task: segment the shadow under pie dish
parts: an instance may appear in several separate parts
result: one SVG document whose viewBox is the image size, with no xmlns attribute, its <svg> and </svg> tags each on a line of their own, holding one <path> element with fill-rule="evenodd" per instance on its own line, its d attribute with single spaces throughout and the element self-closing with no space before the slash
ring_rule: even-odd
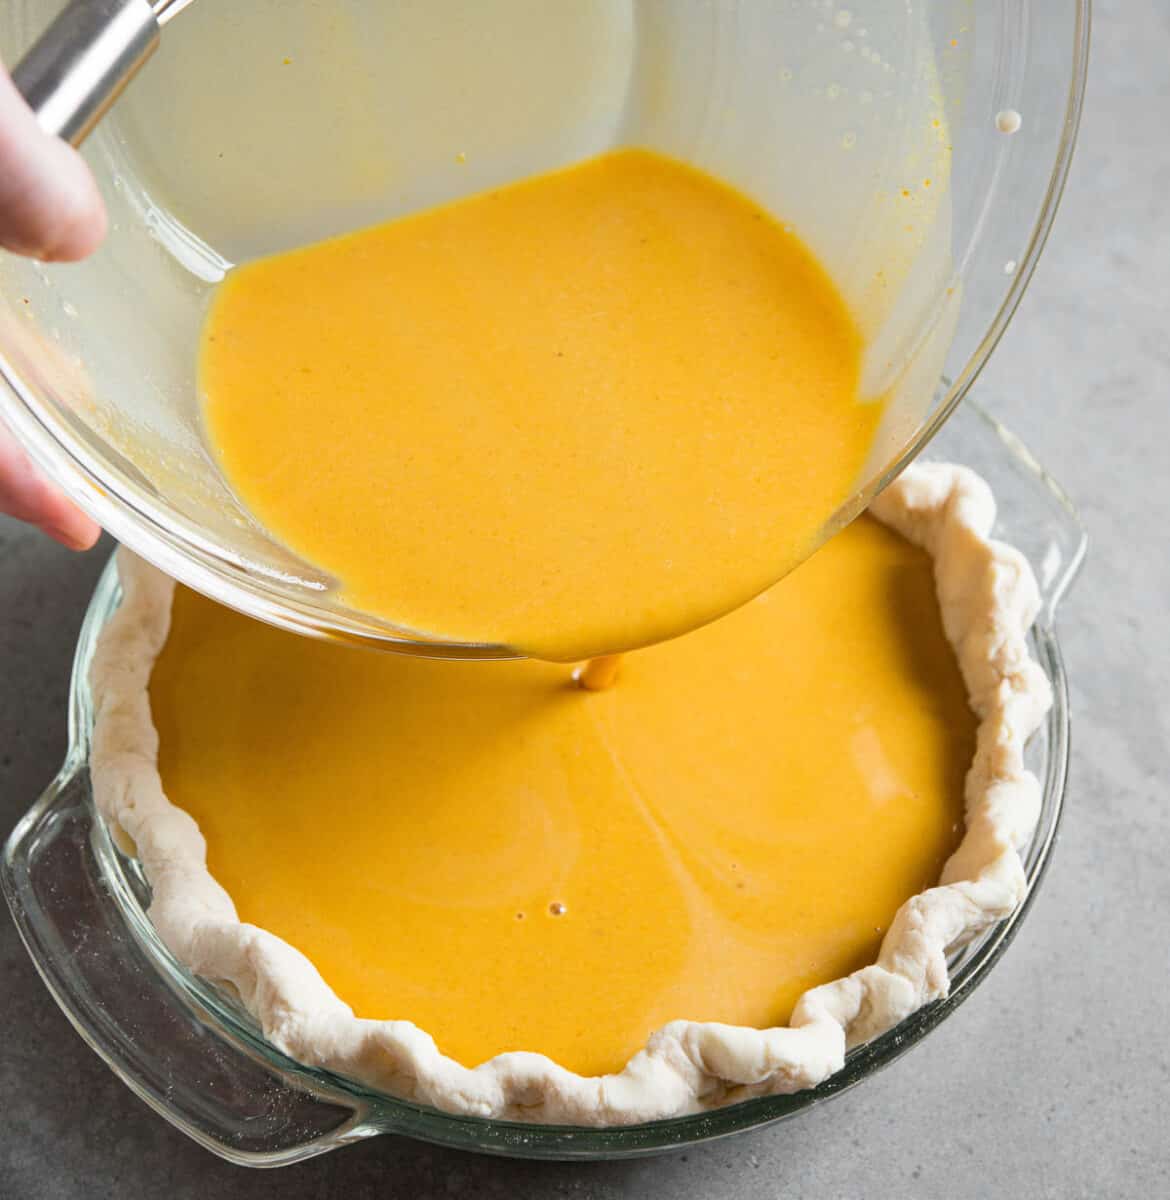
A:
<svg viewBox="0 0 1170 1200">
<path fill-rule="evenodd" d="M 968 685 L 981 719 L 997 706 L 1010 714 L 995 726 L 1007 738 L 981 733 L 980 747 L 993 757 L 968 791 L 969 837 L 948 867 L 943 886 L 907 905 L 887 937 L 878 966 L 855 972 L 849 980 L 815 990 L 798 1003 L 789 1029 L 735 1030 L 709 1023 L 673 1022 L 656 1035 L 632 1068 L 605 1081 L 579 1079 L 529 1055 L 510 1055 L 474 1072 L 443 1058 L 425 1035 L 401 1022 L 354 1021 L 343 1033 L 317 1037 L 316 1069 L 345 1077 L 342 1086 L 406 1092 L 409 1099 L 457 1109 L 457 1116 L 491 1115 L 505 1120 L 462 1122 L 476 1129 L 490 1123 L 504 1139 L 511 1120 L 610 1125 L 653 1120 L 645 1132 L 669 1126 L 682 1136 L 657 1141 L 692 1140 L 684 1128 L 706 1118 L 658 1119 L 715 1105 L 736 1105 L 747 1097 L 812 1088 L 843 1064 L 847 1044 L 871 1039 L 947 990 L 944 951 L 984 932 L 989 924 L 1012 913 L 1028 888 L 1016 847 L 1027 843 L 1042 793 L 1022 768 L 1022 739 L 1043 717 L 1048 687 L 1024 648 L 1023 632 L 1040 599 L 1020 558 L 983 541 L 992 516 L 980 486 L 964 474 L 934 467 L 914 469 L 882 502 L 899 506 L 911 538 L 951 525 L 954 565 L 940 570 L 950 634 L 967 658 Z M 98 799 L 133 835 L 154 887 L 154 910 L 171 950 L 205 973 L 231 980 L 246 1006 L 262 1016 L 269 1043 L 312 1059 L 313 1047 L 296 1041 L 317 1017 L 300 1017 L 262 966 L 272 948 L 263 937 L 234 935 L 227 909 L 211 915 L 222 927 L 213 934 L 190 919 L 191 889 L 168 896 L 168 873 L 188 870 L 165 831 L 184 824 L 169 812 L 155 834 L 141 821 L 153 801 L 118 765 L 117 756 L 128 751 L 117 730 L 131 709 L 128 673 L 116 667 L 114 693 L 97 684 L 98 717 L 92 766 Z M 152 636 L 133 591 L 113 629 L 129 638 Z M 1002 620 L 986 623 L 987 587 L 998 594 Z M 542 1134 L 513 1132 L 513 1148 L 527 1153 Z M 654 1146 L 653 1135 L 628 1139 L 632 1152 Z M 103 708 L 112 718 L 113 739 L 103 744 Z M 223 1012 L 239 1020 L 239 1008 L 220 995 Z M 218 940 L 218 963 L 198 957 Z M 950 578 L 955 592 L 946 600 L 945 579 Z M 560 1152 L 575 1152 L 561 1137 Z M 130 661 L 120 650 L 114 663 Z"/>
</svg>

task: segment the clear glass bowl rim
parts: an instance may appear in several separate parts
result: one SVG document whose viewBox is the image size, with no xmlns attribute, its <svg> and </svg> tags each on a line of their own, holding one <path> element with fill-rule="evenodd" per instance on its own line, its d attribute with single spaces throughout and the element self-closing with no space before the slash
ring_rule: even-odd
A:
<svg viewBox="0 0 1170 1200">
<path fill-rule="evenodd" d="M 38 466 L 118 540 L 183 583 L 246 614 L 293 632 L 428 657 L 495 659 L 518 656 L 511 647 L 482 643 L 457 643 L 406 635 L 374 617 L 325 610 L 279 593 L 258 574 L 245 575 L 200 531 L 152 499 L 145 488 L 110 473 L 93 451 L 40 401 L 0 353 L 0 411 Z M 851 501 L 841 516 L 849 520 L 906 467 L 935 436 L 971 388 L 1006 329 L 1029 284 L 1052 227 L 1067 180 L 1083 106 L 1089 56 L 1092 0 L 1074 0 L 1072 60 L 1061 136 L 1045 196 L 1008 291 L 984 335 L 959 375 L 944 382 L 944 392 L 924 426 L 884 471 Z"/>
</svg>

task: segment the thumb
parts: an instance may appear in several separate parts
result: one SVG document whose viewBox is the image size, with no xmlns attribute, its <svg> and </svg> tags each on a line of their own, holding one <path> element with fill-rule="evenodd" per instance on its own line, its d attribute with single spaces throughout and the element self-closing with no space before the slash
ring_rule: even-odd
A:
<svg viewBox="0 0 1170 1200">
<path fill-rule="evenodd" d="M 94 179 L 78 153 L 63 141 L 44 132 L 5 71 L 0 67 L 0 245 L 12 251 L 50 261 L 77 260 L 95 250 L 107 229 L 103 203 Z"/>
</svg>

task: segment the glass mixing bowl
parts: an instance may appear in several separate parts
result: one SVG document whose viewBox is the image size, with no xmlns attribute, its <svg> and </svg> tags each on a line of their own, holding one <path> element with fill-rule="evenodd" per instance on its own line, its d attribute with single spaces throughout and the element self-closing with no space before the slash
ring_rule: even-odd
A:
<svg viewBox="0 0 1170 1200">
<path fill-rule="evenodd" d="M 825 537 L 849 519 L 923 446 L 969 388 L 1016 308 L 1052 222 L 1073 149 L 1086 69 L 1090 0 L 723 0 L 589 0 L 548 6 L 536 0 L 445 0 L 387 5 L 350 0 L 249 0 L 248 5 L 195 4 L 168 29 L 163 47 L 86 147 L 112 215 L 107 244 L 86 264 L 51 267 L 3 255 L 0 271 L 0 413 L 42 469 L 121 541 L 184 583 L 251 615 L 303 633 L 440 656 L 503 657 L 509 647 L 431 641 L 344 605 L 335 580 L 299 559 L 256 524 L 226 484 L 204 439 L 195 376 L 197 337 L 210 292 L 232 263 L 466 194 L 619 145 L 639 144 L 675 155 L 728 179 L 794 227 L 829 269 L 867 337 L 864 392 L 889 398 L 885 418 L 855 496 L 825 519 Z M 11 62 L 50 19 L 57 0 L 13 0 L 0 11 L 0 52 Z M 1023 116 L 1018 133 L 1002 132 L 996 117 L 1007 110 Z"/>
<path fill-rule="evenodd" d="M 518 1157 L 565 1159 L 621 1158 L 674 1149 L 785 1119 L 850 1088 L 897 1059 L 957 1009 L 1003 954 L 1029 907 L 1053 849 L 1062 809 L 1069 748 L 1068 690 L 1054 627 L 1058 603 L 1075 577 L 1085 551 L 1085 534 L 1061 491 L 1010 434 L 971 403 L 941 432 L 939 454 L 972 466 L 992 485 L 1000 512 L 995 532 L 1023 551 L 1038 573 L 1043 605 L 1031 637 L 1031 651 L 1053 683 L 1054 705 L 1026 750 L 1027 763 L 1043 785 L 1039 825 L 1024 853 L 1028 893 L 1016 912 L 950 957 L 950 996 L 924 1008 L 888 1032 L 850 1052 L 843 1069 L 814 1090 L 747 1101 L 693 1116 L 609 1129 L 538 1125 L 453 1116 L 296 1063 L 267 1043 L 256 1023 L 227 992 L 187 971 L 162 945 L 146 913 L 150 892 L 137 861 L 120 852 L 94 808 L 88 762 L 93 713 L 87 678 L 98 634 L 119 603 L 118 579 L 112 562 L 95 592 L 77 647 L 71 690 L 69 751 L 60 773 L 11 834 L 0 862 L 0 881 L 22 937 L 46 984 L 83 1038 L 147 1104 L 206 1148 L 237 1164 L 279 1166 L 384 1133 L 401 1134 L 456 1147 Z"/>
</svg>

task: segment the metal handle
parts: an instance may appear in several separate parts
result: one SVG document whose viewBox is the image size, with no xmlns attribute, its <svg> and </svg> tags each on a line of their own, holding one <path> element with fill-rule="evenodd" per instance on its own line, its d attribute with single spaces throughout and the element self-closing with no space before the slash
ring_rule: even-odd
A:
<svg viewBox="0 0 1170 1200">
<path fill-rule="evenodd" d="M 160 25 L 150 0 L 72 0 L 11 72 L 13 81 L 34 112 L 43 130 L 78 146 L 157 47 L 160 36 Z"/>
</svg>

